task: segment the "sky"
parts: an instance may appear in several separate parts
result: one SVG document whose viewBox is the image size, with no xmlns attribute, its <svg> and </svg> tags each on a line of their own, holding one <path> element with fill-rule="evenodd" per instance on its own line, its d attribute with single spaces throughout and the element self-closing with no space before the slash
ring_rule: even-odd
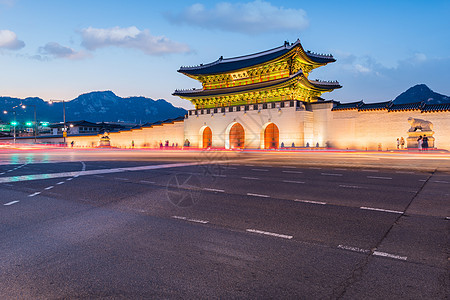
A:
<svg viewBox="0 0 450 300">
<path fill-rule="evenodd" d="M 323 94 L 322 98 L 338 100 L 343 103 L 362 100 L 368 103 L 391 100 L 407 89 L 417 84 L 425 84 L 438 93 L 450 96 L 450 0 L 441 0 L 315 1 L 278 1 L 274 0 L 202 1 L 176 0 L 172 1 L 112 0 L 0 0 L 0 95 L 20 98 L 39 97 L 45 100 L 70 100 L 85 92 L 111 90 L 120 97 L 143 96 L 155 99 L 164 99 L 175 105 L 189 109 L 193 108 L 190 102 L 171 95 L 175 89 L 199 88 L 202 84 L 177 72 L 180 66 L 190 66 L 215 61 L 221 56 L 226 58 L 255 53 L 283 45 L 284 41 L 294 42 L 299 38 L 305 50 L 333 55 L 338 61 L 315 70 L 309 75 L 309 79 L 338 80 L 344 88 Z"/>
</svg>

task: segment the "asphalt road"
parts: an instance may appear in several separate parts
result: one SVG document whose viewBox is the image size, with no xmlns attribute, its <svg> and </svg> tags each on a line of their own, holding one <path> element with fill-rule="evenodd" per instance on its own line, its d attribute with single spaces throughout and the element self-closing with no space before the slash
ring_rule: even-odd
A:
<svg viewBox="0 0 450 300">
<path fill-rule="evenodd" d="M 445 299 L 449 294 L 449 243 L 450 155 L 443 154 L 319 152 L 291 153 L 263 153 L 115 150 L 93 151 L 38 151 L 25 152 L 0 151 L 0 299 L 124 298 L 131 299 L 266 298 L 289 299 Z"/>
</svg>

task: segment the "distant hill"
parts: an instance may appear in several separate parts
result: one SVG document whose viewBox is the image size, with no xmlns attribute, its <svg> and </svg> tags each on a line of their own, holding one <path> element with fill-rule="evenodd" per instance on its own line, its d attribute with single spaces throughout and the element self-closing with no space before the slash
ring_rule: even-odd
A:
<svg viewBox="0 0 450 300">
<path fill-rule="evenodd" d="M 186 110 L 182 108 L 178 108 L 163 99 L 155 100 L 143 97 L 133 97 L 123 98 L 116 95 L 110 91 L 100 91 L 83 94 L 72 100 L 65 102 L 66 121 L 86 120 L 93 122 L 116 122 L 120 121 L 130 123 L 141 123 L 154 122 L 186 115 Z M 22 104 L 28 107 L 24 109 L 18 108 L 15 109 L 18 121 L 32 120 L 34 117 L 34 104 L 36 107 L 38 121 L 59 122 L 63 121 L 63 103 L 57 102 L 51 104 L 39 98 L 29 98 L 23 99 L 7 97 L 0 97 L 0 110 L 10 111 L 13 107 Z M 9 121 L 13 119 L 12 113 L 7 115 L 1 114 L 0 119 L 5 121 Z"/>
<path fill-rule="evenodd" d="M 437 93 L 433 91 L 424 84 L 419 84 L 410 88 L 395 98 L 393 101 L 396 104 L 401 104 L 419 102 L 424 102 L 428 104 L 450 103 L 450 97 Z"/>
</svg>

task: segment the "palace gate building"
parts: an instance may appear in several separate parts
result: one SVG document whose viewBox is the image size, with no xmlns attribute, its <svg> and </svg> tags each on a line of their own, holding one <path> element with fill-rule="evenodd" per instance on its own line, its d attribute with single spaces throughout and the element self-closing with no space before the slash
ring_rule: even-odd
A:
<svg viewBox="0 0 450 300">
<path fill-rule="evenodd" d="M 185 137 L 192 145 L 202 148 L 214 147 L 230 149 L 239 148 L 258 148 L 263 149 L 311 145 L 324 142 L 319 131 L 314 129 L 314 108 L 321 109 L 321 94 L 341 87 L 337 81 L 329 82 L 308 79 L 309 73 L 316 68 L 336 61 L 331 55 L 317 54 L 304 50 L 299 40 L 292 44 L 285 42 L 283 46 L 251 55 L 225 59 L 221 57 L 214 62 L 193 67 L 182 67 L 177 71 L 203 83 L 202 89 L 176 90 L 174 94 L 190 101 L 195 105 L 195 110 L 189 111 L 185 124 Z"/>
</svg>

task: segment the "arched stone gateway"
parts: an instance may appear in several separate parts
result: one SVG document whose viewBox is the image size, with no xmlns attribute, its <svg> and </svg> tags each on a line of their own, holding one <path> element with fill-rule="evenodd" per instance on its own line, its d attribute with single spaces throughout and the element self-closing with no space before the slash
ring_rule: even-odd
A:
<svg viewBox="0 0 450 300">
<path fill-rule="evenodd" d="M 205 127 L 203 131 L 202 144 L 202 148 L 210 148 L 212 145 L 212 132 L 210 128 L 209 127 Z"/>
<path fill-rule="evenodd" d="M 269 123 L 264 130 L 264 149 L 277 149 L 279 146 L 279 130 L 277 126 L 273 123 Z"/>
<path fill-rule="evenodd" d="M 229 132 L 229 148 L 232 149 L 240 149 L 244 148 L 245 144 L 245 133 L 244 129 L 242 125 L 238 123 L 234 123 L 230 129 Z"/>
</svg>

